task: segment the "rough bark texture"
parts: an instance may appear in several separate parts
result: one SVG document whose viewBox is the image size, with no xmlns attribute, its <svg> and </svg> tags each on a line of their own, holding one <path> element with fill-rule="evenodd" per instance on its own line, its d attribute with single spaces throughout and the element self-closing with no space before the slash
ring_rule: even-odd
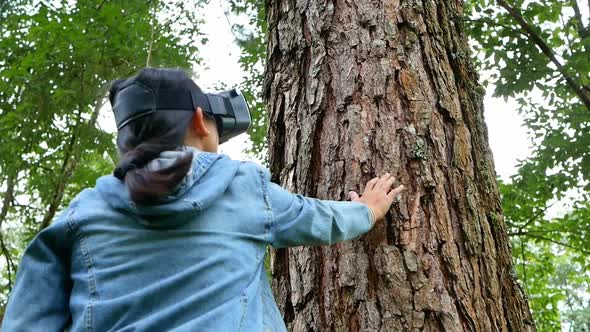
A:
<svg viewBox="0 0 590 332">
<path fill-rule="evenodd" d="M 295 331 L 465 331 L 534 331 L 528 305 L 515 278 L 487 134 L 483 119 L 482 88 L 477 86 L 477 76 L 470 61 L 466 38 L 460 25 L 462 12 L 460 1 L 405 0 L 277 0 L 267 2 L 269 34 L 265 95 L 270 115 L 269 148 L 271 168 L 275 181 L 294 192 L 325 199 L 343 200 L 348 190 L 357 190 L 372 177 L 390 170 L 406 187 L 406 191 L 393 206 L 387 219 L 359 240 L 327 247 L 297 248 L 271 252 L 271 267 L 275 295 L 289 328 Z"/>
</svg>

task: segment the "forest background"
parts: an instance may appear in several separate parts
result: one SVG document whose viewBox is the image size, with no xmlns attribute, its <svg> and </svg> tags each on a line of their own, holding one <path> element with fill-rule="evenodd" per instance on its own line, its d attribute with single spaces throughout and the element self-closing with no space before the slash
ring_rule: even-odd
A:
<svg viewBox="0 0 590 332">
<path fill-rule="evenodd" d="M 3 311 L 25 246 L 39 231 L 46 227 L 81 189 L 92 186 L 98 177 L 111 173 L 118 159 L 114 143 L 116 131 L 105 96 L 110 80 L 131 75 L 141 67 L 179 67 L 192 70 L 198 84 L 211 91 L 238 85 L 250 101 L 254 124 L 247 133 L 224 145 L 220 151 L 236 158 L 266 163 L 265 139 L 267 120 L 261 95 L 265 60 L 265 5 L 263 0 L 120 1 L 0 0 L 0 189 L 0 316 Z M 453 19 L 468 31 L 472 48 L 471 56 L 480 71 L 481 94 L 486 94 L 486 117 L 518 277 L 528 298 L 539 331 L 590 331 L 590 142 L 590 1 L 584 0 L 465 0 L 464 15 Z"/>
</svg>

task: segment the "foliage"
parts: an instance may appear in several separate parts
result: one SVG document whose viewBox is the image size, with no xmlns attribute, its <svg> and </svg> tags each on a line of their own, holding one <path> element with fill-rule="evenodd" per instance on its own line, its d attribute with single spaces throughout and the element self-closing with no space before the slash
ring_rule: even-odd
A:
<svg viewBox="0 0 590 332">
<path fill-rule="evenodd" d="M 589 285 L 585 271 L 587 267 L 583 266 L 577 261 L 577 257 L 572 257 L 571 252 L 559 248 L 546 241 L 541 241 L 534 243 L 516 238 L 513 247 L 515 251 L 518 274 L 526 276 L 525 289 L 529 296 L 531 308 L 535 316 L 538 330 L 557 331 L 561 330 L 562 325 L 572 327 L 574 331 L 581 331 L 577 327 L 587 324 L 587 320 L 581 320 L 588 311 L 588 299 L 582 296 Z"/>
<path fill-rule="evenodd" d="M 583 205 L 579 203 L 570 210 L 571 212 L 561 217 L 544 218 L 545 210 L 534 206 L 533 201 L 528 198 L 526 192 L 513 185 L 500 184 L 505 212 L 512 241 L 512 246 L 517 272 L 526 292 L 539 331 L 557 331 L 566 326 L 574 327 L 586 324 L 583 316 L 590 313 L 588 288 L 590 287 L 590 262 L 588 258 L 590 243 L 590 204 Z M 571 331 L 584 330 L 576 328 Z"/>
<path fill-rule="evenodd" d="M 514 255 L 520 278 L 526 286 L 539 331 L 553 331 L 568 327 L 577 330 L 583 330 L 583 325 L 587 323 L 590 274 L 588 255 L 590 251 L 590 200 L 590 29 L 590 21 L 582 13 L 590 11 L 590 4 L 569 0 L 538 1 L 470 0 L 466 9 L 467 18 L 462 18 L 472 39 L 479 69 L 492 74 L 486 82 L 495 85 L 494 95 L 498 97 L 515 98 L 534 146 L 532 154 L 527 160 L 521 161 L 518 172 L 511 179 L 511 184 L 502 184 L 503 204 L 513 242 Z M 561 217 L 552 217 L 557 206 L 566 213 Z"/>
<path fill-rule="evenodd" d="M 234 15 L 248 17 L 248 24 L 232 24 L 232 30 L 238 44 L 242 51 L 239 62 L 242 68 L 246 73 L 243 83 L 243 92 L 250 104 L 250 108 L 252 115 L 252 126 L 249 128 L 248 133 L 253 145 L 249 152 L 256 156 L 259 160 L 266 161 L 266 134 L 268 123 L 267 116 L 263 99 L 263 88 L 264 78 L 263 71 L 265 67 L 266 55 L 266 49 L 265 38 L 267 30 L 266 14 L 264 1 L 256 0 L 230 0 L 231 12 Z"/>
<path fill-rule="evenodd" d="M 548 185 L 550 190 L 545 189 L 534 198 L 541 200 L 560 198 L 571 188 L 583 189 L 586 200 L 590 184 L 590 131 L 590 105 L 585 104 L 584 99 L 590 96 L 590 23 L 583 20 L 575 0 L 531 1 L 515 1 L 511 4 L 502 5 L 505 1 L 472 0 L 468 9 L 470 16 L 467 20 L 470 35 L 476 43 L 475 48 L 480 69 L 492 72 L 490 78 L 495 87 L 494 96 L 514 97 L 518 102 L 530 134 L 535 140 L 535 149 L 531 158 L 522 164 L 519 174 L 513 179 L 518 183 L 534 182 L 539 186 Z M 511 14 L 506 8 L 516 13 Z M 520 23 L 519 16 L 525 23 Z"/>
<path fill-rule="evenodd" d="M 0 129 L 3 134 L 0 138 L 0 242 L 2 251 L 0 293 L 0 308 L 4 305 L 16 272 L 16 263 L 25 243 L 40 230 L 48 225 L 60 209 L 83 188 L 92 186 L 97 177 L 111 172 L 114 166 L 110 156 L 116 155 L 113 134 L 102 131 L 97 125 L 98 114 L 104 104 L 108 83 L 115 78 L 128 76 L 145 66 L 149 57 L 151 66 L 160 66 L 190 68 L 198 61 L 196 43 L 202 38 L 198 28 L 202 22 L 194 17 L 195 11 L 185 9 L 201 5 L 199 1 L 114 1 L 90 0 L 76 2 L 54 0 L 50 1 L 25 1 L 1 2 L 0 29 Z"/>
</svg>

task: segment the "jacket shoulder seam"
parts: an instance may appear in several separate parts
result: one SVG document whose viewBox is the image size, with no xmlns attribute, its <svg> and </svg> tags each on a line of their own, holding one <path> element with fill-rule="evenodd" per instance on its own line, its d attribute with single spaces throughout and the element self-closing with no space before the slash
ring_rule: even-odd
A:
<svg viewBox="0 0 590 332">
<path fill-rule="evenodd" d="M 267 177 L 265 170 L 258 166 L 258 172 L 260 177 L 263 196 L 265 207 L 265 239 L 270 243 L 272 243 L 273 235 L 274 221 L 274 217 L 272 209 L 272 205 L 270 201 L 268 184 Z"/>
<path fill-rule="evenodd" d="M 87 272 L 87 277 L 89 297 L 84 316 L 85 331 L 93 331 L 93 310 L 94 302 L 99 298 L 98 293 L 93 260 L 90 254 L 87 243 L 86 238 L 75 224 L 74 212 L 75 214 L 75 208 L 74 206 L 68 215 L 66 221 L 75 238 L 79 241 L 81 254 L 82 254 L 82 259 L 85 265 Z"/>
</svg>

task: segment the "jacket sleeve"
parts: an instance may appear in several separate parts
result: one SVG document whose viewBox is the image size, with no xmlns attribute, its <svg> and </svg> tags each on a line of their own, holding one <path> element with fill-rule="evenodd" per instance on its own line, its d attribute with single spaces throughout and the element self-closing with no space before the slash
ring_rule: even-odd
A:
<svg viewBox="0 0 590 332">
<path fill-rule="evenodd" d="M 268 186 L 268 194 L 272 215 L 272 227 L 273 235 L 271 239 L 271 245 L 276 248 L 304 245 L 327 245 L 357 237 L 367 232 L 373 227 L 374 219 L 372 212 L 366 205 L 358 202 L 348 202 L 321 200 L 291 193 L 271 182 L 267 182 Z"/>
<path fill-rule="evenodd" d="M 63 331 L 70 324 L 69 297 L 71 286 L 69 274 L 68 238 L 69 230 L 65 221 L 56 220 L 53 224 L 38 234 L 28 246 L 21 261 L 14 286 L 11 292 L 2 324 L 2 331 Z"/>
</svg>

